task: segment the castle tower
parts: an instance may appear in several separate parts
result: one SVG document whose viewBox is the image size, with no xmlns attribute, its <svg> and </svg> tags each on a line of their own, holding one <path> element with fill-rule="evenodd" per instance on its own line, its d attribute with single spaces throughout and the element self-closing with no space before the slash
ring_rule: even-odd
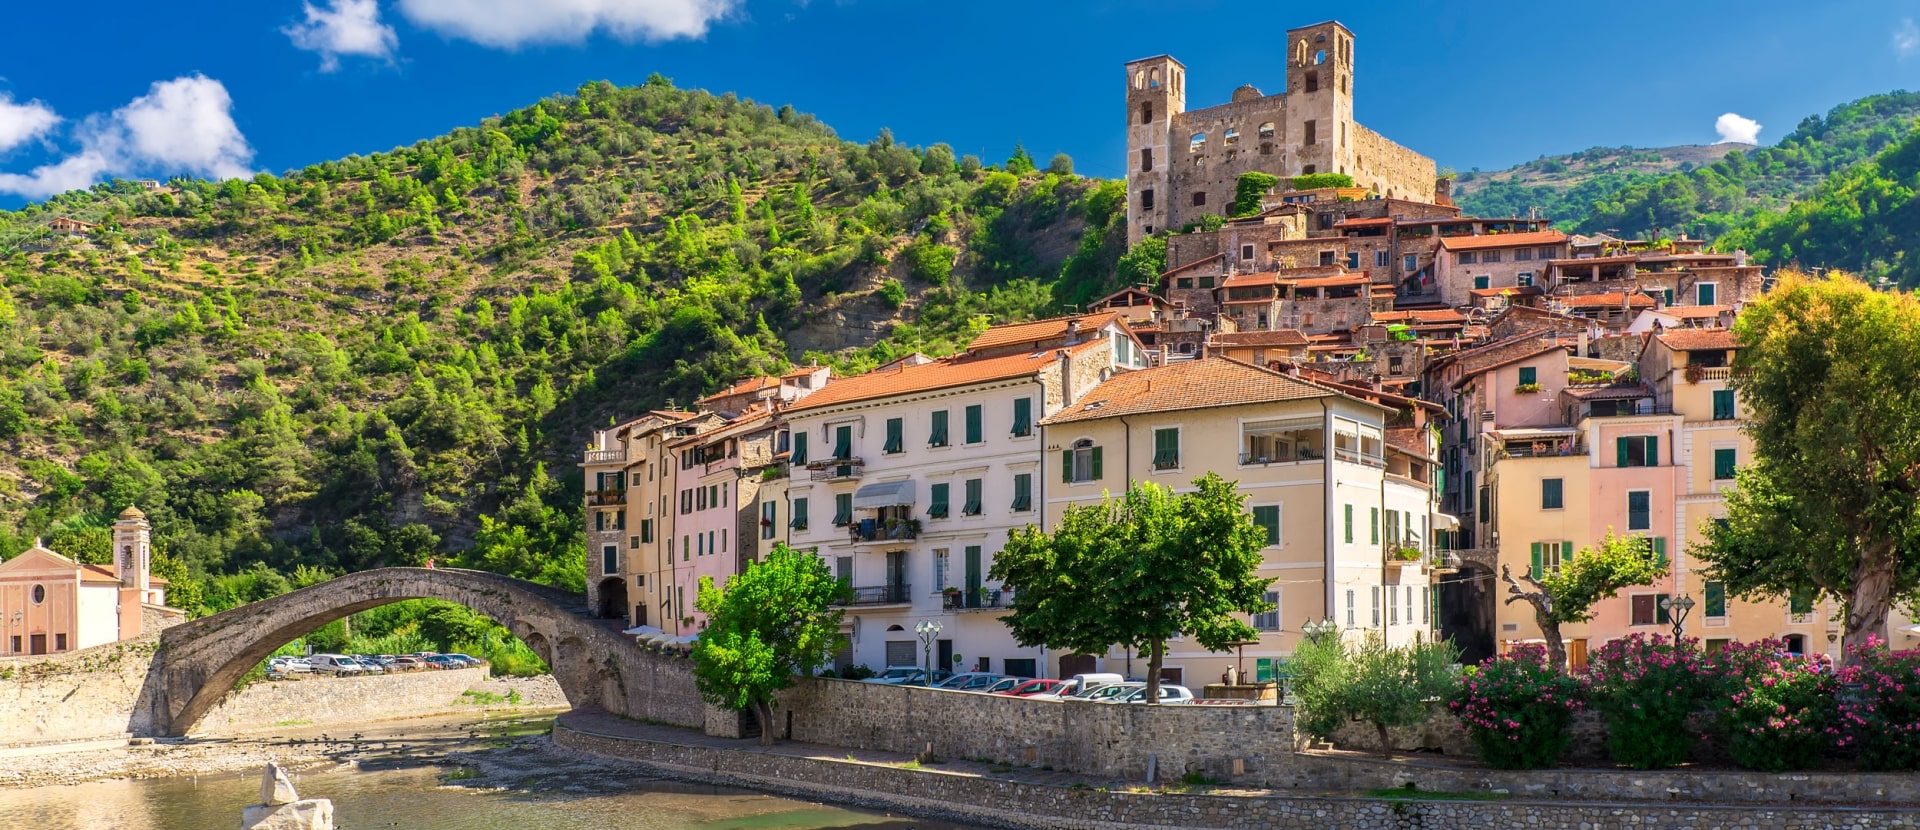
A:
<svg viewBox="0 0 1920 830">
<path fill-rule="evenodd" d="M 1185 66 L 1169 56 L 1162 55 L 1125 64 L 1127 136 L 1128 245 L 1135 244 L 1144 236 L 1168 227 L 1172 194 L 1168 183 L 1172 157 L 1169 139 L 1175 117 L 1185 110 Z"/>
<path fill-rule="evenodd" d="M 150 526 L 144 514 L 135 507 L 130 506 L 121 512 L 113 527 L 113 541 L 115 553 L 115 574 L 120 581 L 122 592 L 135 591 L 143 601 L 151 589 L 151 573 Z"/>
<path fill-rule="evenodd" d="M 1322 173 L 1358 173 L 1353 167 L 1354 124 L 1352 103 L 1353 33 L 1335 20 L 1288 31 L 1287 80 L 1287 106 L 1288 130 L 1297 149 L 1291 174 Z"/>
</svg>

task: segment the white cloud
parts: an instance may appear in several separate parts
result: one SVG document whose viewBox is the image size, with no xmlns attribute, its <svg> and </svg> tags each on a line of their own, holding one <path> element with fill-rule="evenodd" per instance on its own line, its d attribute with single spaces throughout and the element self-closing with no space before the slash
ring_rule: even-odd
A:
<svg viewBox="0 0 1920 830">
<path fill-rule="evenodd" d="M 1762 126 L 1758 121 L 1730 112 L 1719 116 L 1715 123 L 1715 128 L 1719 136 L 1719 143 L 1758 144 Z"/>
<path fill-rule="evenodd" d="M 322 56 L 321 72 L 332 72 L 339 69 L 339 57 L 358 55 L 390 61 L 399 41 L 393 27 L 381 23 L 377 0 L 327 0 L 327 8 L 316 7 L 313 3 L 304 3 L 305 22 L 282 29 L 298 49 L 316 52 Z"/>
<path fill-rule="evenodd" d="M 659 41 L 703 38 L 710 24 L 729 15 L 739 6 L 740 0 L 546 0 L 536 3 L 519 0 L 399 0 L 399 9 L 412 23 L 449 37 L 469 40 L 487 46 L 511 49 L 534 43 L 579 43 L 597 30 L 623 40 Z"/>
<path fill-rule="evenodd" d="M 9 93 L 0 92 L 0 152 L 5 152 L 43 135 L 52 129 L 61 120 L 52 108 L 37 100 L 16 104 Z"/>
<path fill-rule="evenodd" d="M 231 116 L 232 100 L 221 82 L 197 75 L 154 83 L 149 92 L 110 114 L 90 116 L 75 132 L 81 149 L 66 158 L 25 173 L 0 173 L 0 191 L 38 198 L 91 185 L 108 176 L 145 172 L 184 173 L 220 179 L 250 177 L 253 151 Z"/>
<path fill-rule="evenodd" d="M 1920 28 L 1913 19 L 1907 18 L 1902 20 L 1893 33 L 1892 40 L 1896 54 L 1902 59 L 1909 57 L 1920 51 Z"/>
</svg>

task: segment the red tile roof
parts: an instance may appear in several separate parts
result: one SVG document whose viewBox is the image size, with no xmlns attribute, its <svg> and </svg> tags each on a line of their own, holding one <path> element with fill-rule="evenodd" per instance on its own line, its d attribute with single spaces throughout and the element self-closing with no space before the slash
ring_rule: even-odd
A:
<svg viewBox="0 0 1920 830">
<path fill-rule="evenodd" d="M 1333 225 L 1337 228 L 1388 226 L 1394 224 L 1395 220 L 1391 217 L 1380 217 L 1378 218 L 1358 218 L 1341 220 Z"/>
<path fill-rule="evenodd" d="M 890 368 L 839 380 L 800 400 L 788 409 L 787 413 L 796 413 L 828 406 L 918 392 L 1033 375 L 1054 363 L 1060 350 L 1077 356 L 1104 342 L 1096 339 L 1069 347 L 1059 347 L 988 358 L 961 356 L 918 365 Z"/>
<path fill-rule="evenodd" d="M 1553 245 L 1565 242 L 1567 238 L 1565 233 L 1555 230 L 1529 232 L 1446 237 L 1441 237 L 1440 246 L 1448 250 L 1457 251 L 1499 248 Z"/>
<path fill-rule="evenodd" d="M 1308 345 L 1309 341 L 1300 331 L 1292 329 L 1268 331 L 1254 331 L 1216 334 L 1211 339 L 1214 345 L 1226 347 L 1302 347 Z"/>
<path fill-rule="evenodd" d="M 1174 274 L 1208 262 L 1225 258 L 1223 253 L 1218 253 L 1187 263 L 1172 267 L 1160 274 L 1161 279 Z"/>
<path fill-rule="evenodd" d="M 1119 317 L 1119 312 L 1103 311 L 1087 314 L 1071 315 L 1028 322 L 994 326 L 981 333 L 966 348 L 967 352 L 1066 338 L 1070 321 L 1078 321 L 1081 333 L 1090 333 L 1107 325 Z"/>
<path fill-rule="evenodd" d="M 696 403 L 706 403 L 716 401 L 725 398 L 748 394 L 779 386 L 779 378 L 771 377 L 754 377 L 740 381 L 729 387 L 720 391 L 699 399 Z"/>
<path fill-rule="evenodd" d="M 1458 352 L 1450 357 L 1461 367 L 1463 380 L 1492 369 L 1567 347 L 1557 339 L 1539 337 L 1537 333 L 1531 333 L 1475 349 Z"/>
<path fill-rule="evenodd" d="M 1660 309 L 1660 313 L 1682 319 L 1690 319 L 1713 318 L 1731 310 L 1731 306 L 1717 305 L 1710 305 L 1706 306 L 1670 306 Z"/>
<path fill-rule="evenodd" d="M 1630 295 L 1625 292 L 1603 292 L 1603 293 L 1576 295 L 1560 298 L 1563 305 L 1569 308 L 1597 308 L 1625 306 L 1635 308 L 1653 307 L 1656 303 L 1652 298 L 1636 291 Z"/>
<path fill-rule="evenodd" d="M 1368 282 L 1368 276 L 1364 273 L 1314 278 L 1306 278 L 1294 280 L 1285 280 L 1284 282 L 1297 288 L 1334 287 L 1338 286 L 1362 284 Z"/>
<path fill-rule="evenodd" d="M 1219 286 L 1227 288 L 1275 285 L 1278 278 L 1277 272 L 1263 272 L 1261 273 L 1232 275 L 1225 279 Z"/>
<path fill-rule="evenodd" d="M 1726 329 L 1682 329 L 1669 331 L 1658 336 L 1660 341 L 1671 349 L 1677 351 L 1718 350 L 1738 349 L 1732 330 Z"/>
<path fill-rule="evenodd" d="M 1376 312 L 1372 314 L 1372 321 L 1376 323 L 1411 323 L 1415 322 L 1428 323 L 1465 323 L 1466 316 L 1453 308 L 1427 310 L 1398 310 L 1390 312 Z"/>
<path fill-rule="evenodd" d="M 1081 401 L 1044 420 L 1043 424 L 1059 424 L 1154 412 L 1163 412 L 1328 397 L 1338 394 L 1312 383 L 1230 359 L 1217 357 L 1181 362 L 1118 374 L 1084 395 Z"/>
</svg>

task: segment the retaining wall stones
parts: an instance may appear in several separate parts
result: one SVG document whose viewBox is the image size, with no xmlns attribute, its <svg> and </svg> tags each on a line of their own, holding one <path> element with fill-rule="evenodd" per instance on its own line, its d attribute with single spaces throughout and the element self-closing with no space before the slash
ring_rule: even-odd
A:
<svg viewBox="0 0 1920 830">
<path fill-rule="evenodd" d="M 1118 792 L 1058 787 L 938 771 L 619 738 L 576 730 L 557 722 L 553 738 L 560 746 L 639 764 L 667 777 L 735 786 L 972 824 L 1023 830 L 1087 829 L 1327 827 L 1400 830 L 1470 827 L 1480 830 L 1652 830 L 1718 828 L 1750 830 L 1920 828 L 1920 810 L 1891 808 L 1794 808 L 1649 804 L 1612 802 L 1454 801 Z"/>
<path fill-rule="evenodd" d="M 431 715 L 474 705 L 463 701 L 463 693 L 484 683 L 489 678 L 487 668 L 450 669 L 355 677 L 303 677 L 299 679 L 256 682 L 222 700 L 199 721 L 194 734 L 231 735 L 282 726 L 337 723 L 357 723 Z"/>
<path fill-rule="evenodd" d="M 129 734 L 146 734 L 152 725 L 151 713 L 135 706 L 152 670 L 152 657 L 158 638 L 157 632 L 140 638 L 57 655 L 0 659 L 0 747 L 126 738 Z"/>
</svg>

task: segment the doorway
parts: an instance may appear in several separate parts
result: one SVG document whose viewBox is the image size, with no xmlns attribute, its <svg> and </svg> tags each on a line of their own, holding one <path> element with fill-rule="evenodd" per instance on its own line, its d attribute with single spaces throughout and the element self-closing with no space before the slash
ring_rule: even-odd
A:
<svg viewBox="0 0 1920 830">
<path fill-rule="evenodd" d="M 600 583 L 598 616 L 605 618 L 616 618 L 624 615 L 628 604 L 625 579 L 611 576 Z"/>
<path fill-rule="evenodd" d="M 935 648 L 936 658 L 933 668 L 951 671 L 954 670 L 954 645 L 952 639 L 937 639 Z"/>
<path fill-rule="evenodd" d="M 1059 660 L 1060 671 L 1058 677 L 1063 678 L 1070 678 L 1077 674 L 1092 673 L 1097 670 L 1097 659 L 1094 655 L 1074 654 L 1062 655 Z"/>
<path fill-rule="evenodd" d="M 31 634 L 29 637 L 29 653 L 32 655 L 43 655 L 47 653 L 47 636 L 43 633 L 38 634 Z"/>
</svg>

